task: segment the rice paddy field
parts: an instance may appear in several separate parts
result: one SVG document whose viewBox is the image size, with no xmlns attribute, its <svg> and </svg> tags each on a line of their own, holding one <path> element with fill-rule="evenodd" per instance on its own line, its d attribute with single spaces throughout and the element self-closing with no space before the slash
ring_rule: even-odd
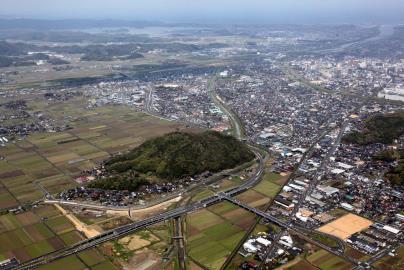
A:
<svg viewBox="0 0 404 270">
<path fill-rule="evenodd" d="M 224 269 L 228 270 L 239 269 L 240 265 L 245 261 L 254 261 L 254 255 L 252 255 L 245 257 L 241 256 L 238 252 L 239 251 L 243 251 L 243 247 L 241 245 L 234 257 L 228 263 Z M 275 225 L 271 225 L 272 228 L 268 228 L 270 227 L 265 225 L 257 223 L 252 230 L 250 235 L 256 235 L 259 233 L 265 233 L 272 229 L 280 230 L 280 228 Z M 247 239 L 243 240 L 246 241 Z"/>
<path fill-rule="evenodd" d="M 42 205 L 29 211 L 16 214 L 11 213 L 0 215 L 0 260 L 16 257 L 20 262 L 24 262 L 34 258 L 76 243 L 85 238 L 75 228 L 73 224 L 54 207 L 50 205 Z M 40 268 L 41 269 L 61 269 L 68 263 L 70 269 L 74 270 L 85 269 L 96 269 L 107 260 L 97 249 L 91 249 L 80 253 L 76 256 L 72 256 Z M 107 269 L 116 269 L 112 267 Z"/>
<path fill-rule="evenodd" d="M 348 262 L 324 250 L 320 249 L 312 254 L 305 257 L 301 257 L 298 262 L 285 269 L 292 270 L 313 270 L 317 269 L 328 270 L 339 270 L 352 269 L 353 266 Z"/>
<path fill-rule="evenodd" d="M 191 263 L 210 269 L 219 269 L 225 263 L 229 256 L 245 236 L 247 232 L 255 222 L 255 215 L 244 210 L 228 202 L 223 202 L 192 214 L 188 215 L 186 221 L 187 225 L 187 229 L 186 233 L 187 237 L 186 248 Z M 288 177 L 273 173 L 266 173 L 260 183 L 255 187 L 237 196 L 237 199 L 257 208 L 264 208 L 277 194 Z M 240 184 L 244 181 L 247 175 L 240 175 L 227 178 L 217 183 L 218 190 L 224 190 Z M 196 201 L 212 196 L 215 193 L 207 188 L 194 196 L 191 200 Z M 255 228 L 260 231 L 265 231 L 269 228 L 265 226 L 257 225 Z M 236 255 L 236 261 L 240 255 Z"/>
<path fill-rule="evenodd" d="M 276 173 L 268 172 L 264 174 L 262 181 L 258 185 L 251 189 L 237 196 L 236 198 L 241 201 L 251 206 L 256 208 L 263 209 L 269 204 L 281 189 L 285 183 L 289 175 L 281 175 Z M 253 228 L 249 228 L 245 230 L 251 229 L 251 235 L 255 235 L 259 233 L 266 232 L 273 230 L 279 231 L 277 230 L 281 229 L 275 225 L 271 224 L 267 226 L 252 223 Z M 254 260 L 253 255 L 249 258 L 245 258 L 237 253 L 228 263 L 226 269 L 233 269 L 238 268 L 243 261 L 248 260 Z M 270 162 L 267 167 L 271 166 Z"/>
<path fill-rule="evenodd" d="M 37 133 L 0 148 L 0 156 L 5 157 L 0 162 L 0 209 L 10 208 L 40 199 L 44 196 L 44 190 L 52 194 L 77 185 L 74 179 L 84 170 L 90 169 L 114 153 L 126 151 L 139 145 L 147 139 L 165 134 L 182 128 L 179 124 L 159 119 L 137 111 L 125 106 L 105 106 L 87 110 L 78 100 L 73 102 L 58 103 L 45 106 L 41 103 L 32 105 L 34 109 L 43 111 L 54 116 L 56 121 L 67 118 L 72 129 L 63 132 L 45 133 Z"/>
<path fill-rule="evenodd" d="M 251 226 L 255 219 L 254 215 L 227 202 L 221 203 L 188 215 L 186 219 L 186 247 L 188 255 L 191 259 L 209 269 L 219 269 L 236 246 L 246 233 L 245 231 Z"/>
<path fill-rule="evenodd" d="M 347 269 L 347 270 L 352 268 L 352 265 L 348 262 L 322 249 L 317 251 L 313 254 L 306 258 L 308 262 L 317 267 L 318 268 L 325 270 L 343 270 Z"/>
<path fill-rule="evenodd" d="M 376 269 L 383 270 L 395 270 L 404 269 L 404 247 L 399 247 L 396 251 L 397 254 L 393 257 L 387 255 L 373 265 Z"/>
<path fill-rule="evenodd" d="M 260 183 L 252 189 L 249 190 L 237 196 L 236 198 L 245 203 L 246 203 L 252 207 L 261 208 L 270 202 L 277 194 L 281 189 L 284 182 L 287 178 L 287 176 L 281 176 L 280 174 L 270 173 L 266 173 Z"/>
<path fill-rule="evenodd" d="M 119 269 L 111 262 L 107 259 L 96 249 L 91 249 L 82 252 L 75 256 L 70 256 L 40 267 L 37 269 L 44 270 L 58 270 L 62 269 L 77 270 L 82 270 L 86 269 L 95 270 L 115 270 Z"/>
</svg>

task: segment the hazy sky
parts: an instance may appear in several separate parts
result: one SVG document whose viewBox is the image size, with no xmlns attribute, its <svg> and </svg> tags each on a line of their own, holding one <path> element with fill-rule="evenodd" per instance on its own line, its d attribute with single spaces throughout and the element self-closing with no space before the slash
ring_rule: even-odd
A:
<svg viewBox="0 0 404 270">
<path fill-rule="evenodd" d="M 0 15 L 9 16 L 51 18 L 114 18 L 134 20 L 155 20 L 177 22 L 197 22 L 266 23 L 345 23 L 404 23 L 404 0 L 0 0 Z"/>
</svg>

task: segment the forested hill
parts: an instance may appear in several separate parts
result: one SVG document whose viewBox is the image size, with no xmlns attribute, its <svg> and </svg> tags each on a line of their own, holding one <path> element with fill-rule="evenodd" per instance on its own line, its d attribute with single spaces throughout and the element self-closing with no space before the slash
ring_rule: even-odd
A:
<svg viewBox="0 0 404 270">
<path fill-rule="evenodd" d="M 348 134 L 343 138 L 343 142 L 348 143 L 359 144 L 364 145 L 368 144 L 377 143 L 391 144 L 394 140 L 398 138 L 404 134 L 404 109 L 395 113 L 389 114 L 380 114 L 373 116 L 366 120 L 365 125 L 365 129 L 360 132 L 355 132 Z"/>
<path fill-rule="evenodd" d="M 151 179 L 154 181 L 172 181 L 180 179 L 187 176 L 194 176 L 207 171 L 213 172 L 217 172 L 235 167 L 253 159 L 254 155 L 247 146 L 239 141 L 234 137 L 211 131 L 207 131 L 199 134 L 179 132 L 170 133 L 163 136 L 148 141 L 128 153 L 116 156 L 106 161 L 105 166 L 106 171 L 109 177 L 92 183 L 90 187 L 95 187 L 109 189 L 124 189 L 133 190 L 139 185 L 146 183 Z M 131 185 L 127 188 L 125 185 Z"/>
</svg>

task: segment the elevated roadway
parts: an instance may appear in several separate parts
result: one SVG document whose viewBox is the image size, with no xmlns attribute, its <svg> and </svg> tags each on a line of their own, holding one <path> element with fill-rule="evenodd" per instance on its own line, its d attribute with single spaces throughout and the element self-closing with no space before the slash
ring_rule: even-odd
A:
<svg viewBox="0 0 404 270">
<path fill-rule="evenodd" d="M 14 269 L 24 270 L 33 269 L 60 259 L 80 252 L 106 242 L 120 238 L 164 221 L 177 218 L 188 213 L 191 213 L 210 206 L 221 202 L 224 198 L 214 195 L 201 201 L 164 212 L 143 220 L 119 227 L 109 231 L 107 231 L 95 237 L 90 238 L 77 243 L 71 246 L 55 251 L 20 264 L 16 267 Z M 265 159 L 258 151 L 254 150 L 259 162 L 259 165 L 253 176 L 250 177 L 248 181 L 236 188 L 231 189 L 224 193 L 227 196 L 231 197 L 241 193 L 256 185 L 260 180 L 264 172 L 264 163 Z"/>
</svg>

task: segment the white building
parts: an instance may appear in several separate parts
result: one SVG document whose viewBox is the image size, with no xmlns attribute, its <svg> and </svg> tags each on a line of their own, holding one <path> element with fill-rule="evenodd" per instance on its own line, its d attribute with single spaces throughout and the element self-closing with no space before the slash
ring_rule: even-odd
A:
<svg viewBox="0 0 404 270">
<path fill-rule="evenodd" d="M 305 188 L 301 186 L 293 184 L 289 184 L 288 186 L 298 191 L 303 191 Z"/>
<path fill-rule="evenodd" d="M 265 245 L 263 246 L 268 247 L 271 243 L 272 242 L 264 238 L 260 237 L 255 240 L 260 244 Z"/>
<path fill-rule="evenodd" d="M 346 171 L 342 169 L 334 168 L 336 169 L 331 170 L 331 173 L 336 174 L 340 174 Z"/>
<path fill-rule="evenodd" d="M 292 191 L 292 188 L 288 186 L 284 186 L 282 189 L 283 191 L 288 192 Z"/>
<path fill-rule="evenodd" d="M 393 227 L 386 225 L 382 227 L 384 228 L 383 229 L 389 232 L 395 234 L 397 234 L 401 231 Z"/>
<path fill-rule="evenodd" d="M 318 188 L 317 189 L 322 192 L 326 194 L 326 196 L 330 196 L 339 192 L 339 190 L 340 189 L 329 186 L 326 186 L 320 185 L 316 187 Z"/>
<path fill-rule="evenodd" d="M 281 237 L 279 242 L 280 244 L 285 246 L 289 248 L 291 248 L 293 246 L 293 242 L 292 238 L 288 235 L 285 235 Z"/>
<path fill-rule="evenodd" d="M 339 162 L 337 162 L 338 167 L 343 168 L 341 169 L 349 170 L 355 167 L 353 166 L 345 163 Z"/>
<path fill-rule="evenodd" d="M 355 208 L 353 206 L 347 203 L 341 203 L 341 207 L 349 211 L 351 211 Z"/>
<path fill-rule="evenodd" d="M 228 75 L 228 70 L 226 70 L 224 71 L 219 73 L 220 76 L 223 77 L 227 77 Z"/>
<path fill-rule="evenodd" d="M 254 241 L 255 240 L 251 239 L 249 240 L 243 244 L 243 248 L 248 252 L 252 253 L 256 253 L 258 250 L 258 248 L 253 245 Z"/>
<path fill-rule="evenodd" d="M 402 87 L 396 87 L 394 88 L 386 88 L 383 90 L 379 92 L 377 96 L 380 98 L 382 98 L 390 100 L 404 101 L 404 88 Z"/>
</svg>

